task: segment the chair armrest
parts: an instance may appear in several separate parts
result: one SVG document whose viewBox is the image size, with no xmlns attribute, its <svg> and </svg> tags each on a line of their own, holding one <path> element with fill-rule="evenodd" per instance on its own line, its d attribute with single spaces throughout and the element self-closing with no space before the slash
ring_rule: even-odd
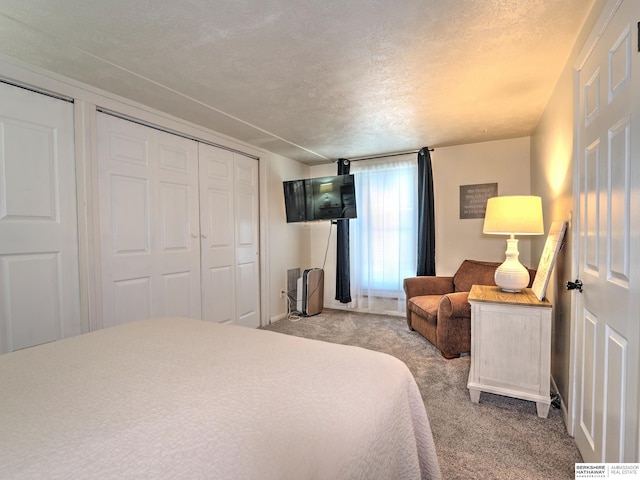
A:
<svg viewBox="0 0 640 480">
<path fill-rule="evenodd" d="M 406 278 L 405 277 L 403 285 L 407 300 L 408 299 L 416 296 L 431 295 L 441 295 L 455 291 L 454 290 L 453 277 L 435 276 L 419 276 Z"/>
<path fill-rule="evenodd" d="M 468 296 L 469 292 L 454 292 L 456 293 L 445 294 L 440 300 L 438 307 L 438 318 L 470 317 L 471 313 L 470 309 L 470 305 L 468 301 Z"/>
</svg>

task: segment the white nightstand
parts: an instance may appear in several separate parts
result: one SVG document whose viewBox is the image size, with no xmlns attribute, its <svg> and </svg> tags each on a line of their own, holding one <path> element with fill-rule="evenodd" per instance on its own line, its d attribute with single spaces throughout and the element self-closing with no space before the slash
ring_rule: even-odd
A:
<svg viewBox="0 0 640 480">
<path fill-rule="evenodd" d="M 536 402 L 538 417 L 547 418 L 550 402 L 550 357 L 552 305 L 547 300 L 539 301 L 529 288 L 517 293 L 503 292 L 499 287 L 474 285 L 471 289 L 468 299 L 471 305 L 471 363 L 468 381 L 468 387 L 472 401 L 478 403 L 482 391 Z"/>
</svg>

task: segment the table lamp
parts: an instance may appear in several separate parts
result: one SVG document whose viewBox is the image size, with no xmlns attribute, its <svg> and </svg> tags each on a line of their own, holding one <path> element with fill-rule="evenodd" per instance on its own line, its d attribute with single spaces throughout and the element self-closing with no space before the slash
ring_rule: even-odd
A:
<svg viewBox="0 0 640 480">
<path fill-rule="evenodd" d="M 528 286 L 530 279 L 529 272 L 519 261 L 518 241 L 514 235 L 539 235 L 544 234 L 544 230 L 541 198 L 537 196 L 502 196 L 488 198 L 483 230 L 484 234 L 496 234 L 509 235 L 510 237 L 507 241 L 506 260 L 497 269 L 494 276 L 495 283 L 503 290 L 509 292 L 517 292 Z"/>
</svg>

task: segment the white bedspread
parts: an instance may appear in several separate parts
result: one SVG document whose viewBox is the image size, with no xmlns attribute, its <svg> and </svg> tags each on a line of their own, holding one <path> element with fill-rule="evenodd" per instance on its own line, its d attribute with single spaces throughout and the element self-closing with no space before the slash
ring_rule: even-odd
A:
<svg viewBox="0 0 640 480">
<path fill-rule="evenodd" d="M 0 479 L 240 479 L 244 480 L 367 479 L 397 480 L 440 477 L 432 436 L 420 393 L 406 365 L 394 357 L 360 348 L 330 344 L 276 333 L 186 319 L 145 320 L 0 356 Z"/>
</svg>

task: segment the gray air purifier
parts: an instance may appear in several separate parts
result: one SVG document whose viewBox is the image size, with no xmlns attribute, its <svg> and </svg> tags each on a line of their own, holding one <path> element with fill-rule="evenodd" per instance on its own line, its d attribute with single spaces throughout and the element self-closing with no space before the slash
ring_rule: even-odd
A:
<svg viewBox="0 0 640 480">
<path fill-rule="evenodd" d="M 304 316 L 312 316 L 321 312 L 323 308 L 324 282 L 324 273 L 323 269 L 318 268 L 306 269 L 297 281 L 297 311 Z"/>
</svg>

